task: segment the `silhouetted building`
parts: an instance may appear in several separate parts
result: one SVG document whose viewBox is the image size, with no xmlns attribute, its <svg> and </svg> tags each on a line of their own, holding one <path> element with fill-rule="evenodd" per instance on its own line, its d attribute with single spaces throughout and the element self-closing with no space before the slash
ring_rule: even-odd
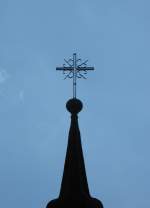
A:
<svg viewBox="0 0 150 208">
<path fill-rule="evenodd" d="M 71 123 L 69 132 L 68 143 L 63 176 L 61 186 L 60 193 L 58 198 L 49 202 L 46 208 L 103 208 L 102 204 L 98 199 L 91 197 L 89 190 L 86 173 L 83 154 L 82 148 L 79 128 L 78 123 L 78 116 L 77 114 L 81 111 L 83 106 L 81 101 L 75 98 L 73 98 L 68 101 L 66 105 L 67 110 L 71 113 Z"/>
</svg>

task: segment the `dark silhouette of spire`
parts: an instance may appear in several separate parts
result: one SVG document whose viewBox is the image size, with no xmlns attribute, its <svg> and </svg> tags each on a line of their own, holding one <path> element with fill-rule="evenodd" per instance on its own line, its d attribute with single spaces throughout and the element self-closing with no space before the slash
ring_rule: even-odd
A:
<svg viewBox="0 0 150 208">
<path fill-rule="evenodd" d="M 84 162 L 82 149 L 81 142 L 80 133 L 78 125 L 78 118 L 77 114 L 82 108 L 82 104 L 79 100 L 75 99 L 73 100 L 69 100 L 66 107 L 67 107 L 68 111 L 71 112 L 71 124 L 69 134 L 67 151 L 65 164 L 64 169 L 64 173 L 61 188 L 60 196 L 65 196 L 75 194 L 77 195 L 82 193 L 81 192 L 87 193 L 89 196 L 89 191 L 86 174 Z"/>
<path fill-rule="evenodd" d="M 90 194 L 87 179 L 85 167 L 83 154 L 81 142 L 80 133 L 78 123 L 78 116 L 77 114 L 81 111 L 83 106 L 81 101 L 75 98 L 73 98 L 68 101 L 66 105 L 67 109 L 71 114 L 71 122 L 69 134 L 67 150 L 64 168 L 64 171 L 61 186 L 60 193 L 58 198 L 49 202 L 46 208 L 103 208 L 103 206 L 101 202 L 97 199 L 91 197 Z"/>
</svg>

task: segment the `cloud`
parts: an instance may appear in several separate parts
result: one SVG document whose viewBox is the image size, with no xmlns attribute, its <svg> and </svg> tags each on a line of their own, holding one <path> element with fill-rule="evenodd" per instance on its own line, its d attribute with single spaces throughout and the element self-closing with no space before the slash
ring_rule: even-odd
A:
<svg viewBox="0 0 150 208">
<path fill-rule="evenodd" d="M 9 77 L 7 71 L 5 69 L 1 69 L 0 67 L 0 84 L 3 84 L 8 78 Z"/>
</svg>

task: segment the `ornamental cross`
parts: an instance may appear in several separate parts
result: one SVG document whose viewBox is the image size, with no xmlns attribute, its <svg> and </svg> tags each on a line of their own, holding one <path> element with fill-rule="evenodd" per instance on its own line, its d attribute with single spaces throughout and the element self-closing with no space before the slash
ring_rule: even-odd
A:
<svg viewBox="0 0 150 208">
<path fill-rule="evenodd" d="M 88 60 L 87 60 L 83 62 L 82 63 L 82 59 L 79 59 L 78 60 L 76 52 L 75 54 L 74 52 L 73 56 L 74 57 L 69 59 L 69 60 L 64 59 L 65 63 L 64 65 L 63 63 L 63 67 L 56 67 L 56 70 L 60 70 L 64 72 L 62 73 L 66 75 L 64 79 L 68 78 L 72 78 L 73 80 L 73 98 L 76 98 L 76 93 L 77 89 L 76 91 L 77 85 L 77 78 L 82 78 L 86 79 L 85 74 L 87 74 L 87 71 L 94 70 L 94 67 L 87 67 L 87 64 Z"/>
</svg>

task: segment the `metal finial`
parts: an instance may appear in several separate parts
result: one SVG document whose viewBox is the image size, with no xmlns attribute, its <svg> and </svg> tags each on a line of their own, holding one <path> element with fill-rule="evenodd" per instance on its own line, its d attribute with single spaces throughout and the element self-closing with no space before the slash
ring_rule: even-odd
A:
<svg viewBox="0 0 150 208">
<path fill-rule="evenodd" d="M 82 78 L 86 79 L 85 74 L 87 74 L 87 71 L 92 70 L 94 70 L 94 67 L 87 67 L 87 64 L 88 60 L 84 61 L 81 60 L 83 59 L 79 59 L 78 60 L 76 52 L 75 54 L 74 52 L 73 56 L 74 57 L 67 60 L 65 59 L 64 58 L 65 64 L 63 64 L 63 67 L 56 67 L 56 70 L 60 70 L 64 72 L 62 73 L 66 75 L 64 79 L 68 78 L 72 78 L 73 80 L 73 98 L 76 98 L 76 94 L 77 88 L 76 90 L 77 82 L 77 78 Z"/>
</svg>

